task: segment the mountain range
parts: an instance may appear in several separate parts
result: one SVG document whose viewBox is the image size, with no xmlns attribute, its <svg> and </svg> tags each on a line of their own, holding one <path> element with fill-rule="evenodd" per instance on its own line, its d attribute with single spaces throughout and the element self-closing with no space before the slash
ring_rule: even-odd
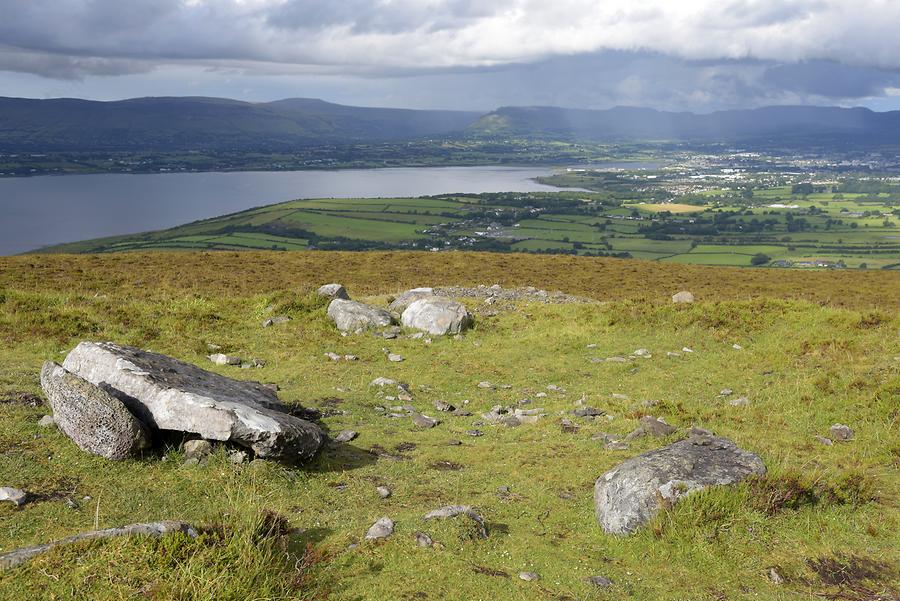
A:
<svg viewBox="0 0 900 601">
<path fill-rule="evenodd" d="M 865 145 L 896 144 L 900 138 L 900 111 L 875 112 L 865 108 L 782 106 L 699 114 L 628 107 L 594 110 L 547 107 L 504 107 L 488 113 L 457 111 L 351 107 L 313 99 L 300 98 L 261 103 L 202 97 L 156 97 L 107 102 L 71 99 L 0 98 L 0 152 L 103 151 L 273 151 L 330 144 L 339 145 L 420 139 L 426 137 L 538 137 L 593 141 L 763 142 L 806 143 L 845 141 Z"/>
</svg>

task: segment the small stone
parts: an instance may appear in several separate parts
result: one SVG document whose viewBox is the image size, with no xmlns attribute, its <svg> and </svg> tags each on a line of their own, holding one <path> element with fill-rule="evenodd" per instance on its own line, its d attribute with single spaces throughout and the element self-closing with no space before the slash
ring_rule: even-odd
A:
<svg viewBox="0 0 900 601">
<path fill-rule="evenodd" d="M 359 357 L 355 355 L 349 354 L 345 354 L 343 357 L 345 361 L 355 361 L 359 360 Z"/>
<path fill-rule="evenodd" d="M 393 534 L 394 528 L 394 523 L 389 517 L 382 517 L 375 522 L 368 530 L 365 536 L 365 539 L 370 540 L 377 540 L 386 538 Z"/>
<path fill-rule="evenodd" d="M 524 581 L 528 582 L 535 581 L 539 580 L 540 578 L 539 574 L 535 572 L 519 572 L 519 578 Z"/>
<path fill-rule="evenodd" d="M 732 345 L 732 348 L 735 350 L 742 350 L 743 348 L 742 346 L 736 343 Z"/>
<path fill-rule="evenodd" d="M 730 405 L 735 407 L 740 406 L 747 406 L 750 402 L 749 398 L 745 396 L 743 396 L 730 400 L 729 402 Z"/>
<path fill-rule="evenodd" d="M 207 356 L 212 363 L 222 366 L 228 365 L 233 366 L 240 365 L 242 362 L 241 358 L 237 356 L 232 356 L 219 353 Z"/>
<path fill-rule="evenodd" d="M 564 393 L 565 389 L 559 386 L 552 384 L 551 384 L 547 386 L 547 390 L 555 392 Z"/>
<path fill-rule="evenodd" d="M 692 293 L 688 291 L 682 291 L 677 293 L 672 296 L 672 303 L 693 303 L 695 299 Z"/>
<path fill-rule="evenodd" d="M 605 450 L 618 451 L 624 451 L 629 450 L 630 446 L 628 443 L 619 441 L 610 441 L 604 445 Z"/>
<path fill-rule="evenodd" d="M 854 436 L 854 432 L 849 426 L 841 424 L 834 424 L 829 428 L 831 440 L 838 442 L 843 442 L 850 441 Z"/>
<path fill-rule="evenodd" d="M 375 491 L 379 494 L 380 498 L 384 499 L 389 498 L 392 494 L 392 490 L 385 486 L 378 486 Z"/>
<path fill-rule="evenodd" d="M 42 428 L 50 428 L 56 426 L 56 421 L 52 415 L 45 415 L 38 420 L 38 425 Z"/>
<path fill-rule="evenodd" d="M 440 400 L 434 401 L 434 406 L 437 411 L 446 412 L 453 412 L 456 408 L 452 405 Z"/>
<path fill-rule="evenodd" d="M 390 353 L 386 356 L 390 362 L 400 362 L 404 361 L 404 359 L 401 355 L 397 354 Z"/>
<path fill-rule="evenodd" d="M 785 582 L 784 578 L 775 567 L 770 567 L 767 574 L 770 581 L 774 584 L 779 585 Z"/>
<path fill-rule="evenodd" d="M 592 576 L 586 579 L 588 583 L 601 588 L 607 588 L 612 586 L 613 582 L 609 579 L 605 577 L 600 575 L 595 575 L 597 576 Z"/>
<path fill-rule="evenodd" d="M 629 396 L 624 394 L 616 393 L 614 393 L 610 395 L 610 396 L 615 399 L 620 400 L 629 400 Z"/>
<path fill-rule="evenodd" d="M 477 384 L 477 387 L 485 389 L 494 389 L 495 387 L 491 382 L 487 381 L 482 381 Z"/>
<path fill-rule="evenodd" d="M 414 414 L 412 417 L 413 424 L 417 427 L 426 429 L 433 428 L 440 423 L 440 421 L 421 414 Z"/>
<path fill-rule="evenodd" d="M 450 446 L 461 446 L 462 442 L 456 439 L 452 439 L 447 441 L 447 445 Z"/>
<path fill-rule="evenodd" d="M 822 436 L 815 436 L 815 440 L 816 440 L 820 443 L 826 446 L 831 446 L 835 443 L 830 439 Z"/>
<path fill-rule="evenodd" d="M 589 407 L 583 407 L 573 410 L 571 413 L 577 417 L 590 417 L 601 416 L 605 414 L 605 411 L 587 406 Z"/>
<path fill-rule="evenodd" d="M 689 435 L 694 436 L 715 436 L 714 432 L 707 429 L 701 428 L 696 426 L 692 426 L 688 431 Z"/>
<path fill-rule="evenodd" d="M 323 355 L 333 361 L 338 361 L 342 359 L 341 355 L 339 355 L 333 352 L 327 352 Z"/>
<path fill-rule="evenodd" d="M 353 440 L 358 436 L 358 432 L 351 430 L 342 430 L 334 439 L 336 442 L 345 443 L 349 442 Z"/>
<path fill-rule="evenodd" d="M 627 358 L 620 356 L 613 356 L 605 359 L 606 362 L 622 363 L 626 363 L 628 360 Z"/>
<path fill-rule="evenodd" d="M 637 357 L 648 359 L 652 357 L 652 355 L 649 350 L 644 348 L 641 348 L 636 350 L 631 354 Z"/>
<path fill-rule="evenodd" d="M 248 454 L 244 451 L 239 450 L 235 450 L 228 455 L 228 461 L 233 464 L 238 465 L 248 462 Z"/>
<path fill-rule="evenodd" d="M 598 345 L 596 343 L 593 343 L 586 345 L 586 348 L 589 349 L 594 349 L 598 348 Z"/>
<path fill-rule="evenodd" d="M 475 437 L 479 437 L 483 436 L 484 433 L 482 431 L 475 429 L 471 430 L 468 430 L 464 433 L 470 436 Z"/>
<path fill-rule="evenodd" d="M 732 394 L 733 393 L 732 389 L 728 388 L 725 388 L 720 391 L 719 395 L 722 396 L 728 396 Z"/>
<path fill-rule="evenodd" d="M 185 457 L 188 459 L 194 458 L 199 459 L 206 457 L 213 452 L 213 446 L 209 441 L 201 439 L 191 440 L 184 443 L 183 450 L 184 448 Z"/>
<path fill-rule="evenodd" d="M 318 296 L 330 299 L 338 299 L 349 300 L 349 296 L 344 286 L 336 283 L 322 285 L 317 291 Z"/>
<path fill-rule="evenodd" d="M 500 421 L 501 424 L 507 427 L 519 427 L 522 423 L 520 419 L 512 415 L 508 415 L 501 418 Z"/>
<path fill-rule="evenodd" d="M 535 396 L 537 398 L 545 398 L 547 397 L 547 393 L 543 392 L 538 392 L 540 393 L 536 393 Z"/>
<path fill-rule="evenodd" d="M 430 536 L 428 534 L 421 532 L 416 532 L 414 536 L 417 546 L 425 548 L 432 547 L 434 543 Z"/>
<path fill-rule="evenodd" d="M 11 501 L 14 505 L 19 506 L 23 505 L 26 501 L 27 495 L 23 490 L 11 487 L 0 487 L 0 501 Z"/>
<path fill-rule="evenodd" d="M 681 353 L 677 352 L 668 351 L 667 353 L 667 357 L 670 358 L 677 358 L 682 356 Z"/>
<path fill-rule="evenodd" d="M 383 387 L 388 386 L 393 386 L 398 385 L 396 381 L 391 379 L 382 377 L 378 377 L 368 384 L 371 386 Z"/>
<path fill-rule="evenodd" d="M 291 321 L 291 317 L 284 315 L 281 315 L 273 317 L 267 319 L 262 323 L 262 327 L 266 328 L 285 323 Z"/>
</svg>

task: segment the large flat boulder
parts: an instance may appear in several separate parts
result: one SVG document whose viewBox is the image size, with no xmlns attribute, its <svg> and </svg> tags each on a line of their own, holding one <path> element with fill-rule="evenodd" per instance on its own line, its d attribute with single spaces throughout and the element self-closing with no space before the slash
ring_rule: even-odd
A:
<svg viewBox="0 0 900 601">
<path fill-rule="evenodd" d="M 63 365 L 66 369 L 92 383 L 105 388 L 122 400 L 132 413 L 151 428 L 195 433 L 208 440 L 231 442 L 251 449 L 259 456 L 291 461 L 303 461 L 311 458 L 325 441 L 325 435 L 315 424 L 288 414 L 289 408 L 281 402 L 273 391 L 259 383 L 234 380 L 167 356 L 109 342 L 82 342 L 69 353 Z"/>
<path fill-rule="evenodd" d="M 54 362 L 46 362 L 41 372 L 41 385 L 53 411 L 53 418 L 58 427 L 84 451 L 113 460 L 121 460 L 133 455 L 150 446 L 150 437 L 146 428 L 126 407 L 123 403 L 105 390 L 70 372 Z"/>
<path fill-rule="evenodd" d="M 449 298 L 437 297 L 419 299 L 413 302 L 402 312 L 401 322 L 403 326 L 421 330 L 433 335 L 459 334 L 471 323 L 471 317 L 463 305 Z"/>
<path fill-rule="evenodd" d="M 388 311 L 364 303 L 335 298 L 331 302 L 327 310 L 327 314 L 335 323 L 338 329 L 344 332 L 357 332 L 369 329 L 391 326 L 395 320 Z"/>
<path fill-rule="evenodd" d="M 388 309 L 393 312 L 401 313 L 413 302 L 417 300 L 434 297 L 435 293 L 434 289 L 429 287 L 419 287 L 402 292 L 389 304 Z"/>
<path fill-rule="evenodd" d="M 766 469 L 762 460 L 758 455 L 741 449 L 728 439 L 713 436 L 697 435 L 630 459 L 604 474 L 596 481 L 594 494 L 596 517 L 605 532 L 615 534 L 628 534 L 649 521 L 659 510 L 662 503 L 674 503 L 686 495 L 710 486 L 733 484 L 755 474 L 764 474 Z"/>
</svg>

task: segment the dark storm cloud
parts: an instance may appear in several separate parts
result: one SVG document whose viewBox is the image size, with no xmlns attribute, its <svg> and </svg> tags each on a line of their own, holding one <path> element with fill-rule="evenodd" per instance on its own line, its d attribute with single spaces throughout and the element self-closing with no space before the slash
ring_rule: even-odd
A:
<svg viewBox="0 0 900 601">
<path fill-rule="evenodd" d="M 360 104 L 380 97 L 388 105 L 495 106 L 499 104 L 555 104 L 598 107 L 624 104 L 705 110 L 772 103 L 845 102 L 882 95 L 899 86 L 900 38 L 893 32 L 900 19 L 900 3 L 877 0 L 642 0 L 295 0 L 0 0 L 0 70 L 63 80 L 148 74 L 160 82 L 189 75 L 191 85 L 209 85 L 215 75 L 222 81 L 241 80 L 241 90 L 287 89 L 289 80 L 320 90 L 355 90 Z"/>
</svg>

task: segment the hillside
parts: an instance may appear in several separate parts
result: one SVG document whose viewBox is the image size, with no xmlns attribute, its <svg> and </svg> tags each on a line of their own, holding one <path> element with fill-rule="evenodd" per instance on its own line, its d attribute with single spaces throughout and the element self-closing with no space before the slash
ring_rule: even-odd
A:
<svg viewBox="0 0 900 601">
<path fill-rule="evenodd" d="M 514 135 L 598 141 L 658 140 L 701 142 L 767 142 L 789 146 L 805 142 L 844 141 L 865 145 L 894 144 L 900 134 L 900 111 L 879 113 L 863 108 L 849 109 L 834 107 L 785 106 L 743 110 L 721 111 L 708 114 L 678 113 L 631 107 L 618 107 L 607 110 L 587 110 L 550 107 L 503 107 L 480 118 L 467 130 L 474 135 Z"/>
<path fill-rule="evenodd" d="M 59 152 L 227 150 L 268 151 L 314 145 L 411 139 L 431 135 L 446 135 L 463 130 L 478 117 L 478 113 L 349 107 L 312 99 L 291 99 L 267 103 L 252 103 L 225 99 L 194 97 L 160 97 L 108 102 L 67 99 L 38 100 L 15 98 L 0 98 L 0 152 Z"/>
<path fill-rule="evenodd" d="M 0 553 L 98 528 L 164 519 L 188 521 L 200 534 L 117 538 L 61 546 L 0 574 L 0 598 L 13 601 L 36 599 L 277 599 L 294 600 L 497 599 L 775 600 L 800 597 L 881 601 L 900 595 L 898 445 L 900 273 L 881 271 L 808 272 L 696 267 L 585 257 L 450 253 L 174 253 L 0 257 L 0 484 L 25 490 L 24 505 L 0 502 Z M 37 378 L 44 360 L 58 361 L 81 340 L 110 340 L 160 352 L 226 376 L 275 384 L 281 400 L 316 411 L 317 423 L 333 437 L 345 429 L 359 433 L 350 443 L 329 442 L 314 460 L 298 467 L 260 459 L 234 461 L 231 447 L 219 443 L 203 461 L 188 461 L 182 437 L 169 436 L 141 456 L 114 462 L 83 452 L 62 432 L 38 422 L 49 411 Z M 604 533 L 594 516 L 594 480 L 628 459 L 685 438 L 690 427 L 706 428 L 761 457 L 766 475 L 686 495 L 629 537 Z M 461 337 L 340 335 L 313 291 L 331 280 L 343 283 L 353 297 L 385 307 L 390 296 L 413 286 L 454 285 L 476 321 Z M 484 521 L 486 539 L 467 517 L 425 521 L 425 512 L 456 503 L 471 506 Z M 497 405 L 535 410 L 532 420 L 492 422 L 481 416 Z M 676 428 L 664 436 L 627 436 L 652 414 Z M 257 369 L 212 365 L 210 351 L 260 359 Z M 367 529 L 384 516 L 394 521 L 394 534 L 383 540 L 364 540 Z M 369 385 L 379 376 L 406 383 L 412 400 L 396 400 L 394 389 Z M 495 282 L 506 291 L 531 285 L 552 292 L 490 299 Z M 403 404 L 442 420 L 432 428 L 416 427 L 404 408 Z M 830 442 L 832 424 L 847 424 L 854 432 L 849 442 Z M 683 288 L 694 292 L 696 303 L 675 305 L 670 296 Z M 552 294 L 557 289 L 587 298 L 574 304 Z M 263 328 L 264 319 L 284 315 L 291 320 Z M 456 406 L 458 413 L 438 412 L 439 401 Z M 324 354 L 354 355 L 357 360 L 332 360 Z M 405 359 L 389 362 L 385 349 Z"/>
</svg>

